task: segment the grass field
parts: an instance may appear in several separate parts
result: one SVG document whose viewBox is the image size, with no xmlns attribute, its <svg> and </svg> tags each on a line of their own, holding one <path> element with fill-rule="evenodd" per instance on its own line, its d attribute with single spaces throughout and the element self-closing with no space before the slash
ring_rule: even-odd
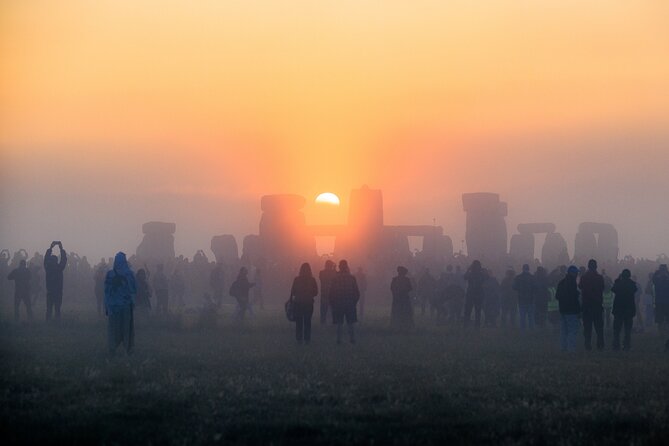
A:
<svg viewBox="0 0 669 446">
<path fill-rule="evenodd" d="M 359 343 L 335 345 L 333 327 L 316 325 L 311 346 L 295 346 L 292 327 L 279 312 L 266 311 L 243 328 L 224 318 L 214 330 L 184 329 L 175 323 L 140 325 L 136 331 L 137 346 L 134 356 L 108 358 L 105 349 L 106 324 L 90 316 L 70 312 L 59 326 L 15 324 L 4 318 L 0 325 L 0 421 L 3 443 L 132 444 L 182 444 L 205 443 L 240 444 L 427 444 L 464 443 L 602 444 L 666 444 L 669 439 L 669 355 L 662 353 L 663 339 L 656 334 L 635 335 L 631 352 L 560 353 L 556 331 L 540 331 L 526 337 L 499 329 L 465 332 L 455 327 L 435 327 L 418 318 L 418 328 L 411 334 L 391 333 L 381 313 L 359 326 Z"/>
</svg>

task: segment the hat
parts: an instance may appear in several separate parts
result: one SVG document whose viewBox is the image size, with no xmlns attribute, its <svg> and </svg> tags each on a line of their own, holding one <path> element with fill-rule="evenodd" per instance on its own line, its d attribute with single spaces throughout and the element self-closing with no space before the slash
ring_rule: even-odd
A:
<svg viewBox="0 0 669 446">
<path fill-rule="evenodd" d="M 579 268 L 573 265 L 572 265 L 567 269 L 567 273 L 570 274 L 574 273 L 577 274 L 579 273 Z"/>
</svg>

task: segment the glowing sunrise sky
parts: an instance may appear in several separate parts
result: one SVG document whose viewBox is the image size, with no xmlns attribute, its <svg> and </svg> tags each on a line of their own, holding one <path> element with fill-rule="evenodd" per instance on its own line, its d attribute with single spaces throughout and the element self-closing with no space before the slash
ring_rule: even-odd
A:
<svg viewBox="0 0 669 446">
<path fill-rule="evenodd" d="M 0 247 L 44 249 L 52 239 L 61 239 L 66 247 L 97 258 L 122 249 L 133 252 L 141 237 L 141 223 L 152 219 L 177 222 L 177 252 L 192 256 L 197 248 L 208 249 L 212 234 L 232 233 L 239 237 L 257 231 L 261 194 L 289 192 L 312 198 L 324 191 L 336 192 L 343 200 L 339 211 L 323 211 L 311 203 L 306 210 L 309 222 L 344 221 L 349 189 L 365 184 L 383 189 L 388 224 L 441 224 L 459 249 L 465 231 L 460 196 L 463 192 L 496 191 L 509 203 L 509 234 L 519 222 L 554 221 L 572 248 L 577 225 L 584 220 L 615 223 L 621 236 L 621 253 L 652 257 L 669 249 L 669 5 L 667 1 L 391 1 L 210 1 L 4 0 L 0 5 Z"/>
</svg>

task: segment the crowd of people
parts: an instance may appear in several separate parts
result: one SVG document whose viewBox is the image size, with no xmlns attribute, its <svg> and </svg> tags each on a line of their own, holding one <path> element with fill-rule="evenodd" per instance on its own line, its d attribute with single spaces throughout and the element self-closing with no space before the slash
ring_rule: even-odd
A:
<svg viewBox="0 0 669 446">
<path fill-rule="evenodd" d="M 669 326 L 669 272 L 666 264 L 660 264 L 656 271 L 649 274 L 647 284 L 643 287 L 628 268 L 623 268 L 616 280 L 611 280 L 605 271 L 599 272 L 597 261 L 592 258 L 585 267 L 563 265 L 550 272 L 538 265 L 533 273 L 529 264 L 523 264 L 519 274 L 509 267 L 501 281 L 477 259 L 463 272 L 460 266 L 447 265 L 437 278 L 426 268 L 415 278 L 407 267 L 399 266 L 387 289 L 391 298 L 390 319 L 392 327 L 398 330 L 410 330 L 414 325 L 414 311 L 418 310 L 439 324 L 461 325 L 465 329 L 487 327 L 517 327 L 523 333 L 551 325 L 560 329 L 560 344 L 563 351 L 576 351 L 578 329 L 583 326 L 584 348 L 591 351 L 594 331 L 596 349 L 605 349 L 604 327 L 609 327 L 613 316 L 612 350 L 630 350 L 633 328 L 640 331 L 655 321 L 663 333 Z M 122 343 L 129 353 L 134 346 L 134 317 L 167 317 L 171 307 L 183 307 L 194 289 L 201 293 L 205 309 L 215 312 L 230 295 L 234 301 L 236 318 L 244 322 L 255 306 L 264 307 L 260 269 L 256 268 L 251 281 L 247 267 L 240 266 L 233 281 L 228 267 L 209 262 L 204 252 L 198 251 L 192 261 L 179 256 L 171 265 L 159 263 L 151 269 L 145 265 L 133 272 L 133 261 L 120 251 L 116 256 L 91 268 L 85 258 L 66 253 L 61 242 L 54 240 L 43 256 L 36 253 L 30 261 L 25 250 L 18 251 L 11 260 L 7 250 L 0 252 L 1 274 L 14 283 L 14 317 L 19 320 L 22 305 L 29 320 L 33 318 L 33 307 L 41 293 L 43 283 L 46 299 L 46 320 L 60 320 L 63 297 L 70 278 L 88 278 L 89 291 L 83 294 L 94 296 L 98 314 L 107 316 L 109 348 L 113 353 Z M 342 343 L 345 323 L 350 343 L 356 343 L 355 324 L 363 314 L 368 279 L 362 267 L 352 274 L 346 259 L 337 264 L 328 258 L 316 281 L 310 263 L 303 263 L 290 289 L 290 320 L 295 321 L 296 341 L 300 344 L 309 344 L 311 340 L 311 321 L 317 296 L 320 324 L 327 324 L 329 314 L 336 329 L 336 342 Z M 68 286 L 81 287 L 81 280 Z"/>
</svg>

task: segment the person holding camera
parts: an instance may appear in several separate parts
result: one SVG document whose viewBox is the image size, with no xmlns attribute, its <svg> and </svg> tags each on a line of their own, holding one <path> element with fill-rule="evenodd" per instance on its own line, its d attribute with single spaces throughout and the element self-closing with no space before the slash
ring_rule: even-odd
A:
<svg viewBox="0 0 669 446">
<path fill-rule="evenodd" d="M 60 321 L 60 316 L 63 292 L 63 272 L 67 264 L 67 255 L 60 241 L 53 241 L 44 256 L 44 266 L 46 281 L 46 300 L 47 304 L 46 315 L 46 321 L 50 320 L 55 309 L 55 319 Z M 54 246 L 58 246 L 59 249 L 60 259 L 52 253 Z"/>
</svg>

